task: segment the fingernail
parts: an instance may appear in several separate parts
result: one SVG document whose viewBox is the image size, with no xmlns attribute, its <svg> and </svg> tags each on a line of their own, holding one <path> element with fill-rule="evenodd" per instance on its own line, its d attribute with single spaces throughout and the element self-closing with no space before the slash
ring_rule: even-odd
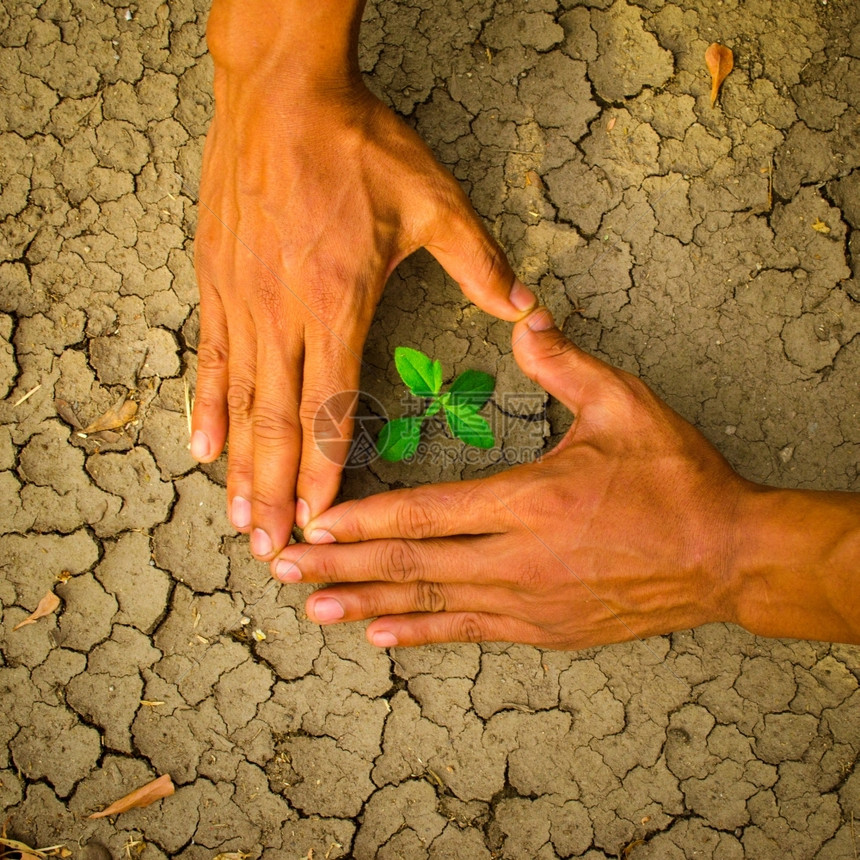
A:
<svg viewBox="0 0 860 860">
<path fill-rule="evenodd" d="M 342 605 L 336 600 L 332 598 L 320 598 L 312 605 L 312 612 L 315 619 L 320 622 L 334 621 L 343 618 L 345 613 Z"/>
<path fill-rule="evenodd" d="M 239 496 L 233 498 L 231 509 L 231 520 L 235 528 L 240 529 L 248 527 L 251 521 L 251 506 L 249 501 Z"/>
<path fill-rule="evenodd" d="M 336 542 L 336 538 L 331 533 L 325 529 L 320 528 L 316 528 L 304 533 L 306 538 L 309 543 L 318 544 L 328 544 Z"/>
<path fill-rule="evenodd" d="M 398 643 L 396 636 L 389 632 L 378 632 L 371 635 L 371 643 L 375 646 L 382 648 L 388 648 L 396 646 Z"/>
<path fill-rule="evenodd" d="M 523 284 L 519 280 L 515 280 L 510 292 L 509 297 L 510 301 L 519 311 L 525 311 L 533 307 L 537 304 L 536 296 Z"/>
<path fill-rule="evenodd" d="M 310 519 L 310 509 L 308 503 L 303 499 L 299 498 L 297 501 L 295 511 L 295 519 L 296 525 L 301 529 L 305 528 Z"/>
<path fill-rule="evenodd" d="M 301 581 L 302 577 L 301 571 L 295 563 L 282 559 L 277 562 L 275 566 L 275 574 L 280 581 L 287 583 L 293 583 Z"/>
<path fill-rule="evenodd" d="M 540 308 L 531 315 L 528 320 L 528 326 L 532 331 L 539 332 L 548 330 L 553 328 L 555 324 L 551 315 L 546 308 Z"/>
<path fill-rule="evenodd" d="M 256 556 L 265 556 L 270 554 L 273 549 L 273 545 L 271 539 L 264 530 L 258 528 L 253 530 L 250 542 L 252 553 Z"/>
<path fill-rule="evenodd" d="M 190 443 L 190 451 L 193 458 L 199 461 L 207 459 L 210 451 L 210 440 L 206 433 L 200 430 L 196 430 L 192 435 Z"/>
</svg>

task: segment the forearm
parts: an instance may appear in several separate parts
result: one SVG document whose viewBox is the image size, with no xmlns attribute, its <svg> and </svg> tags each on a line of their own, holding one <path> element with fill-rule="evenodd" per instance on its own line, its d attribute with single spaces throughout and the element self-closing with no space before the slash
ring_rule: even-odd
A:
<svg viewBox="0 0 860 860">
<path fill-rule="evenodd" d="M 357 55 L 358 32 L 366 0 L 284 0 L 277 2 L 262 0 L 213 0 L 207 31 L 207 39 L 216 69 L 216 98 L 219 90 L 219 72 L 226 72 L 234 79 L 241 78 L 245 84 L 259 82 L 311 90 L 348 85 L 360 79 Z"/>
<path fill-rule="evenodd" d="M 739 513 L 733 592 L 736 596 L 735 621 L 757 635 L 860 643 L 860 494 L 759 489 L 748 494 Z"/>
</svg>

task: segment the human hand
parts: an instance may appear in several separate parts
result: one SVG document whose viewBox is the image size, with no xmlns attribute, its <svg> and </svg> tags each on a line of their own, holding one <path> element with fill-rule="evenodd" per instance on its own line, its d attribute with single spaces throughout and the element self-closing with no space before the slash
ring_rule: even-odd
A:
<svg viewBox="0 0 860 860">
<path fill-rule="evenodd" d="M 490 237 L 453 177 L 443 169 L 419 137 L 365 89 L 356 70 L 328 63 L 326 75 L 307 80 L 312 59 L 303 59 L 302 76 L 279 76 L 257 54 L 269 55 L 265 28 L 280 27 L 288 35 L 271 38 L 273 52 L 291 44 L 292 6 L 252 9 L 263 23 L 262 44 L 243 37 L 233 52 L 238 23 L 251 28 L 240 5 L 220 4 L 210 19 L 210 44 L 215 62 L 216 113 L 205 146 L 196 247 L 196 266 L 201 297 L 197 384 L 190 446 L 194 458 L 207 463 L 221 454 L 229 431 L 227 494 L 229 518 L 239 531 L 251 533 L 251 549 L 256 558 L 268 560 L 287 543 L 294 520 L 301 526 L 327 508 L 335 497 L 352 427 L 352 408 L 330 420 L 320 408 L 330 397 L 358 389 L 361 351 L 384 283 L 399 262 L 419 247 L 426 247 L 476 304 L 497 317 L 513 321 L 534 304 L 534 297 L 515 277 L 497 243 Z M 334 20 L 345 16 L 330 3 L 303 10 L 297 37 L 312 50 L 327 43 L 309 40 L 306 28 L 328 29 L 308 21 L 322 9 Z"/>
<path fill-rule="evenodd" d="M 702 435 L 655 396 L 643 382 L 580 351 L 554 327 L 548 313 L 540 309 L 513 327 L 513 353 L 524 372 L 567 406 L 576 419 L 559 446 L 541 460 L 485 479 L 391 492 L 333 507 L 307 525 L 305 536 L 313 545 L 291 545 L 272 564 L 273 574 L 283 582 L 335 583 L 308 598 L 308 617 L 320 623 L 376 618 L 367 629 L 368 640 L 381 647 L 451 641 L 502 640 L 555 648 L 582 648 L 667 632 L 734 617 L 732 570 L 735 513 L 740 497 L 754 487 L 739 477 Z"/>
</svg>

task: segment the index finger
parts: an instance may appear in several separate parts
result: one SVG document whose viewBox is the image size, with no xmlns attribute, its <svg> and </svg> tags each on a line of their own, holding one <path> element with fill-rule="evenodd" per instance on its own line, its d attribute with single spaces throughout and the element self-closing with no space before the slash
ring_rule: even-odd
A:
<svg viewBox="0 0 860 860">
<path fill-rule="evenodd" d="M 504 531 L 511 515 L 495 494 L 485 489 L 486 479 L 455 483 L 447 483 L 412 489 L 403 489 L 374 495 L 362 500 L 343 503 L 328 510 L 309 523 L 304 533 L 308 543 L 350 542 L 391 538 L 420 539 L 461 535 L 497 534 Z"/>
</svg>

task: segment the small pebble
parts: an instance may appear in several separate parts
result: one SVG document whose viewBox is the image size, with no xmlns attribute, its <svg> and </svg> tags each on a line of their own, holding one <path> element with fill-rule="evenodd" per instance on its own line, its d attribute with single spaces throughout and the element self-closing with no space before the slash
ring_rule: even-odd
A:
<svg viewBox="0 0 860 860">
<path fill-rule="evenodd" d="M 794 451 L 794 445 L 788 445 L 779 451 L 779 457 L 782 462 L 786 464 L 792 459 Z"/>
</svg>

